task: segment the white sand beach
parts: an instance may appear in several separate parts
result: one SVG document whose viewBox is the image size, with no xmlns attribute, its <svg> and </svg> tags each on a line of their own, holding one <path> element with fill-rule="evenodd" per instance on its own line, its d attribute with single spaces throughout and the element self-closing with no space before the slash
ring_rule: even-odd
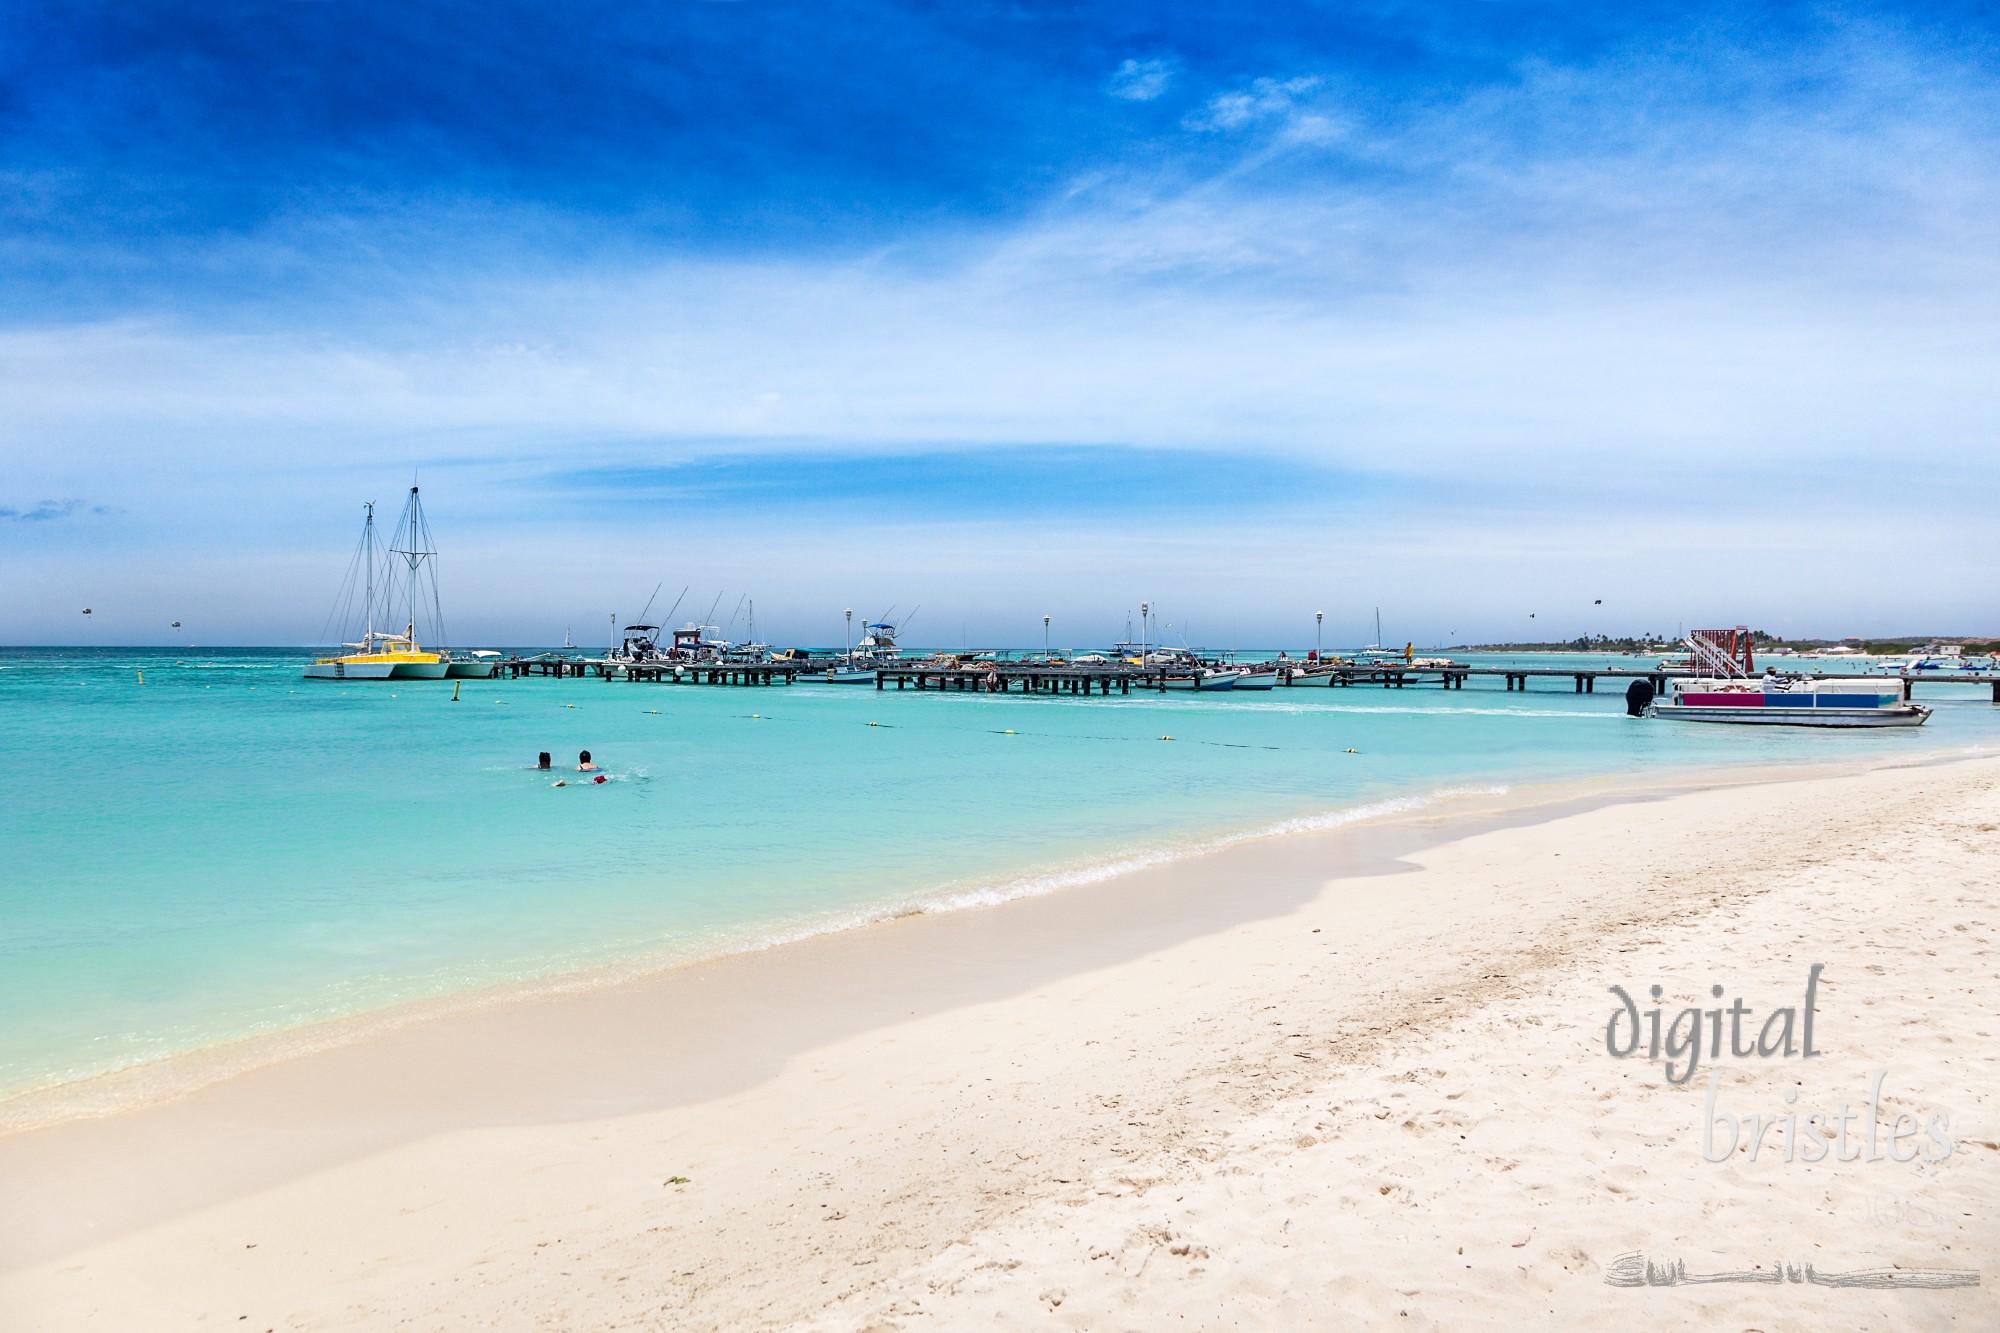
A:
<svg viewBox="0 0 2000 1333">
<path fill-rule="evenodd" d="M 1484 797 L 1328 832 L 1268 838 L 1045 898 L 885 924 L 587 990 L 524 997 L 399 1025 L 137 1108 L 0 1135 L 0 1329 L 251 1329 L 1660 1328 L 2000 1328 L 2000 758 L 1836 774 L 1767 774 L 1660 796 L 1579 789 L 1528 807 Z M 1644 1008 L 1658 983 L 1667 1022 L 1688 1006 L 1725 1012 L 1693 1078 L 1674 1086 L 1659 1060 L 1605 1049 L 1620 985 Z M 1731 1054 L 1728 1006 L 1801 1009 L 1815 964 L 1814 1058 Z M 1783 1119 L 1847 1105 L 1852 1159 L 1786 1160 Z M 1712 1066 L 1715 1107 L 1744 1143 L 1703 1160 Z M 1654 1285 L 1616 1285 L 1632 1264 L 1651 1262 Z"/>
</svg>

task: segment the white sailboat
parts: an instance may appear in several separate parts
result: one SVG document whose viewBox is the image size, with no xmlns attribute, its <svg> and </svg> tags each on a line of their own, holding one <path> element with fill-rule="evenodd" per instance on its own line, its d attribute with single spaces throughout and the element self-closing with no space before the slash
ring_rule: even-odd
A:
<svg viewBox="0 0 2000 1333">
<path fill-rule="evenodd" d="M 1375 664 L 1406 660 L 1407 652 L 1385 649 L 1381 643 L 1382 633 L 1379 606 L 1375 610 L 1375 641 L 1356 654 L 1356 660 L 1363 663 Z"/>
</svg>

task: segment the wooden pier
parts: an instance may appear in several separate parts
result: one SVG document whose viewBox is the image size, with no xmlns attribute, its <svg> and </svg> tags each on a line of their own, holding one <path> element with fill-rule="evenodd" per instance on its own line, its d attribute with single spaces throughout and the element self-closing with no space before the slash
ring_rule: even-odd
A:
<svg viewBox="0 0 2000 1333">
<path fill-rule="evenodd" d="M 1500 677 L 1507 692 L 1527 692 L 1531 679 L 1568 679 L 1575 693 L 1593 693 L 1600 679 L 1614 683 L 1646 680 L 1657 695 L 1665 694 L 1668 680 L 1693 674 L 1685 669 L 1657 669 L 1487 666 L 1407 667 L 1390 664 L 1371 664 L 1328 667 L 1281 674 L 1281 686 L 1321 686 L 1344 686 L 1378 684 L 1387 689 L 1434 679 L 1446 689 L 1463 689 L 1467 677 Z M 1868 679 L 1900 681 L 1903 699 L 1911 699 L 1914 685 L 1989 685 L 1993 702 L 2000 705 L 2000 677 L 1953 677 L 1930 673 L 1887 675 L 1833 672 L 1791 672 L 1786 674 L 1814 680 Z"/>
<path fill-rule="evenodd" d="M 913 685 L 919 691 L 930 690 L 990 693 L 1070 694 L 1088 697 L 1094 691 L 1107 696 L 1112 693 L 1129 694 L 1136 680 L 1145 688 L 1164 688 L 1165 672 L 1120 665 L 1064 665 L 995 663 L 970 667 L 914 664 L 877 669 L 875 687 L 883 691 L 891 680 L 899 691 Z"/>
<path fill-rule="evenodd" d="M 709 662 L 697 663 L 634 663 L 608 659 L 570 659 L 550 657 L 503 660 L 496 669 L 495 676 L 516 680 L 528 677 L 583 679 L 593 676 L 606 681 L 619 680 L 650 683 L 760 686 L 793 684 L 805 669 L 801 664 L 790 662 L 752 663 Z"/>
<path fill-rule="evenodd" d="M 503 675 L 512 680 L 527 677 L 561 678 L 570 677 L 582 678 L 588 674 L 588 663 L 578 660 L 548 656 L 507 659 L 496 665 L 495 678 Z"/>
<path fill-rule="evenodd" d="M 1077 664 L 986 662 L 967 664 L 912 663 L 877 668 L 873 676 L 876 689 L 985 693 L 1088 696 L 1130 695 L 1133 690 L 1167 692 L 1170 677 L 1185 677 L 1185 670 L 1117 663 Z M 1669 680 L 1691 674 L 1684 669 L 1606 667 L 1420 666 L 1386 662 L 1343 664 L 1270 662 L 1238 665 L 1278 674 L 1277 688 L 1345 688 L 1376 686 L 1389 690 L 1428 684 L 1461 691 L 1469 678 L 1498 678 L 1507 692 L 1526 692 L 1536 680 L 1566 682 L 1575 694 L 1594 694 L 1600 680 L 1614 686 L 1644 679 L 1657 695 L 1665 695 Z M 543 656 L 503 661 L 494 678 L 596 678 L 648 683 L 753 686 L 786 685 L 821 678 L 825 664 L 802 660 L 761 663 L 642 663 Z M 1970 678 L 1927 673 L 1885 675 L 1839 672 L 1792 672 L 1807 679 L 1897 680 L 1904 699 L 1911 699 L 1915 686 L 1985 686 L 2000 705 L 2000 676 Z"/>
<path fill-rule="evenodd" d="M 630 664 L 613 662 L 593 664 L 605 680 L 619 679 L 669 684 L 691 684 L 751 686 L 790 685 L 798 678 L 801 669 L 795 665 L 776 663 L 762 664 L 756 663 Z"/>
</svg>

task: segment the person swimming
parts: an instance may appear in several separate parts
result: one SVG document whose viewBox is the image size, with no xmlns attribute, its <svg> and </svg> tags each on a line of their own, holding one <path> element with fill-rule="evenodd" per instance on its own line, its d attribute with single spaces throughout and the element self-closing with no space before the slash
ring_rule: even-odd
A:
<svg viewBox="0 0 2000 1333">
<path fill-rule="evenodd" d="M 537 767 L 540 770 L 549 770 L 552 765 L 551 754 L 548 752 L 539 752 Z"/>
<path fill-rule="evenodd" d="M 580 751 L 577 772 L 596 772 L 598 766 L 593 763 L 591 754 L 588 750 Z"/>
</svg>

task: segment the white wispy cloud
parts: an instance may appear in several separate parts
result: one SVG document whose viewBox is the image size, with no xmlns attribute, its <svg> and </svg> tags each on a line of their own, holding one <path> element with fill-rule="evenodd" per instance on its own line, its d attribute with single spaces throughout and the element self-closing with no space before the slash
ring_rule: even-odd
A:
<svg viewBox="0 0 2000 1333">
<path fill-rule="evenodd" d="M 1268 77 L 1258 78 L 1245 88 L 1214 96 L 1198 111 L 1185 118 L 1183 124 L 1189 129 L 1208 132 L 1237 130 L 1258 122 L 1291 116 L 1304 96 L 1322 85 L 1319 76 L 1295 76 L 1283 79 Z"/>
<path fill-rule="evenodd" d="M 1128 58 L 1121 63 L 1107 81 L 1107 90 L 1111 96 L 1132 101 L 1152 101 L 1167 92 L 1174 80 L 1176 71 L 1173 61 L 1157 58 L 1144 59 Z"/>
</svg>

